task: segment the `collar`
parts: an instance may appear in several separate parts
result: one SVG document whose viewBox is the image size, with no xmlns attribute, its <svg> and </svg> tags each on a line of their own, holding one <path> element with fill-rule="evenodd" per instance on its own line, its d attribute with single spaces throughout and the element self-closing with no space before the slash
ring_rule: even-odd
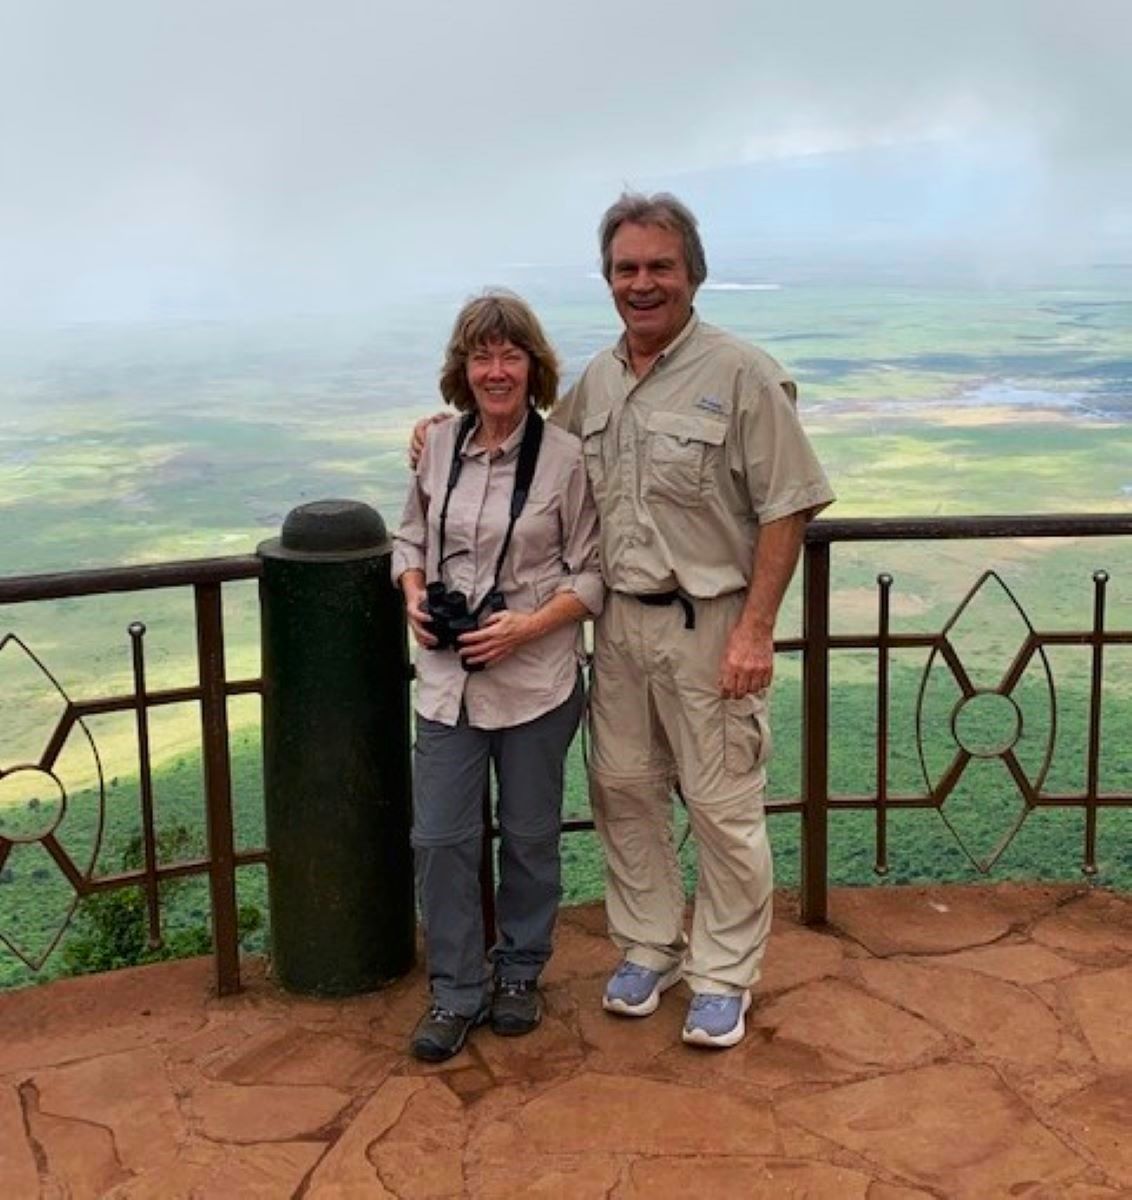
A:
<svg viewBox="0 0 1132 1200">
<path fill-rule="evenodd" d="M 683 345 L 693 336 L 700 324 L 700 320 L 694 307 L 685 325 L 672 341 L 666 345 L 654 361 L 652 369 L 658 368 L 668 359 L 678 352 Z M 632 370 L 627 340 L 627 334 L 622 333 L 612 352 L 619 362 L 628 369 Z"/>
<path fill-rule="evenodd" d="M 475 444 L 475 438 L 481 427 L 482 422 L 478 417 L 461 451 L 462 457 L 469 458 L 486 457 L 493 461 L 504 460 L 516 457 L 523 438 L 530 411 L 529 403 L 522 420 L 500 446 L 490 451 L 484 446 Z"/>
</svg>

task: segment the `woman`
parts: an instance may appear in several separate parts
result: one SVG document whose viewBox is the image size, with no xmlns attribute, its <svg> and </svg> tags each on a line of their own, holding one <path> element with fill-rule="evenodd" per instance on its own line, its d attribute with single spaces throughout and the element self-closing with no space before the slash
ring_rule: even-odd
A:
<svg viewBox="0 0 1132 1200">
<path fill-rule="evenodd" d="M 557 361 L 534 314 L 523 301 L 507 293 L 488 293 L 463 306 L 449 342 L 440 382 L 442 396 L 465 416 L 436 427 L 419 461 L 395 543 L 392 571 L 404 594 L 409 623 L 418 646 L 413 841 L 430 979 L 431 1005 L 413 1032 L 411 1054 L 427 1061 L 443 1061 L 461 1050 L 471 1029 L 489 1018 L 494 1032 L 512 1036 L 534 1030 L 542 1016 L 537 980 L 548 957 L 560 893 L 559 837 L 565 755 L 583 707 L 579 621 L 600 612 L 603 590 L 597 559 L 597 519 L 577 438 L 543 422 L 537 410 L 551 407 L 558 388 Z M 478 875 L 482 843 L 482 797 L 491 761 L 499 787 L 500 878 L 496 902 L 498 937 L 486 965 Z"/>
</svg>

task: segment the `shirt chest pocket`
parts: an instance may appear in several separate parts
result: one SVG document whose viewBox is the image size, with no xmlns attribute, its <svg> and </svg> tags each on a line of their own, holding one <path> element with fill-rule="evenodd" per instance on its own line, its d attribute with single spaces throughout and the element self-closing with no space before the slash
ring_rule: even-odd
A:
<svg viewBox="0 0 1132 1200">
<path fill-rule="evenodd" d="M 676 502 L 686 507 L 699 507 L 714 489 L 719 457 L 726 433 L 726 424 L 680 413 L 658 412 L 648 416 L 645 470 L 645 496 L 650 499 Z"/>
<path fill-rule="evenodd" d="M 584 460 L 587 472 L 595 498 L 599 502 L 603 499 L 607 491 L 607 472 L 604 442 L 611 415 L 610 410 L 606 410 L 586 415 L 583 421 L 581 434 Z"/>
</svg>

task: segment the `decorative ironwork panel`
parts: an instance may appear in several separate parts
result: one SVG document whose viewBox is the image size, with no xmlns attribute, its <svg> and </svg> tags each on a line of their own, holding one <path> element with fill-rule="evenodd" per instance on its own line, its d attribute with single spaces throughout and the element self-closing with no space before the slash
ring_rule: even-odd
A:
<svg viewBox="0 0 1132 1200">
<path fill-rule="evenodd" d="M 19 637 L 7 633 L 0 642 L 0 663 L 8 656 L 21 656 L 21 665 L 34 667 L 44 691 L 62 700 L 62 712 L 35 761 L 16 761 L 4 740 L 5 723 L 0 723 L 0 870 L 7 869 L 14 875 L 30 874 L 42 881 L 49 872 L 66 887 L 45 888 L 51 910 L 46 927 L 37 935 L 18 937 L 13 930 L 0 928 L 0 941 L 30 969 L 40 970 L 69 926 L 79 900 L 88 890 L 101 844 L 105 821 L 105 788 L 101 761 L 92 734 L 57 679 Z M 60 759 L 77 745 L 86 761 L 86 775 L 95 779 L 97 786 L 83 790 L 94 797 L 94 820 L 80 811 L 68 788 Z"/>
<path fill-rule="evenodd" d="M 1052 760 L 1056 734 L 1057 714 L 1056 690 L 1050 662 L 1022 605 L 996 571 L 990 570 L 982 574 L 957 607 L 928 656 L 917 697 L 916 718 L 917 749 L 926 787 L 941 817 L 970 861 L 981 873 L 989 872 L 1011 843 L 1037 801 Z M 949 808 L 949 799 L 979 763 L 998 763 L 1001 774 L 981 773 L 981 788 L 1006 789 L 1017 801 L 1006 812 L 988 853 L 979 854 Z M 979 609 L 996 606 L 996 634 L 1014 652 L 1003 659 L 981 654 L 978 664 L 965 663 L 961 647 L 963 627 L 979 620 Z M 946 667 L 947 683 L 957 694 L 950 706 L 944 729 L 929 729 L 926 713 L 933 689 L 940 690 L 942 672 L 932 670 L 939 663 Z M 1036 768 L 1025 763 L 1019 749 L 1024 731 L 1045 729 L 1044 745 Z M 946 744 L 950 758 L 944 768 L 933 770 L 928 749 L 929 731 Z M 1044 674 L 1044 689 L 1039 693 L 1021 688 L 1028 664 L 1036 657 Z M 985 679 L 989 671 L 999 675 L 994 684 Z"/>
</svg>

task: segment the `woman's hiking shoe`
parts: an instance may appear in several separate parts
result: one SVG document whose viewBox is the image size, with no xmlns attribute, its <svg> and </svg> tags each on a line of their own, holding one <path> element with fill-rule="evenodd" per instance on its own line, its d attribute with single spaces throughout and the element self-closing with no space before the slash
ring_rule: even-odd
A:
<svg viewBox="0 0 1132 1200">
<path fill-rule="evenodd" d="M 739 995 L 729 995 L 698 993 L 693 995 L 682 1033 L 683 1041 L 693 1045 L 720 1048 L 733 1046 L 743 1039 L 745 1031 L 744 1016 L 751 1003 L 750 991 L 745 990 Z"/>
<path fill-rule="evenodd" d="M 487 1017 L 487 1009 L 482 1009 L 474 1016 L 463 1016 L 434 1003 L 419 1021 L 413 1033 L 410 1044 L 410 1053 L 417 1059 L 428 1062 L 442 1062 L 452 1057 L 462 1049 L 471 1030 L 484 1022 Z"/>
<path fill-rule="evenodd" d="M 658 1006 L 661 993 L 679 980 L 682 971 L 678 965 L 665 972 L 650 969 L 626 959 L 622 961 L 607 983 L 602 1002 L 604 1010 L 621 1015 L 637 1017 L 649 1016 Z"/>
<path fill-rule="evenodd" d="M 536 980 L 499 979 L 495 982 L 490 1011 L 490 1021 L 492 1032 L 502 1036 L 520 1036 L 531 1032 L 541 1023 L 543 1007 Z"/>
</svg>

